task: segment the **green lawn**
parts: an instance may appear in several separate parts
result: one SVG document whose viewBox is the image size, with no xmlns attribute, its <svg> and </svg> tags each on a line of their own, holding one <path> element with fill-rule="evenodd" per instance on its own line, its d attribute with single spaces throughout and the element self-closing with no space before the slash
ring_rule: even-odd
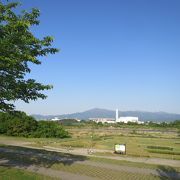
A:
<svg viewBox="0 0 180 180">
<path fill-rule="evenodd" d="M 148 175 L 137 173 L 132 173 L 124 171 L 120 171 L 111 169 L 108 169 L 100 167 L 96 167 L 88 165 L 74 164 L 70 165 L 72 166 L 67 166 L 63 164 L 54 164 L 52 168 L 59 170 L 60 170 L 77 174 L 80 174 L 92 177 L 97 178 L 104 180 L 133 180 L 131 179 L 136 180 L 140 179 L 143 180 L 154 180 L 163 178 L 161 177 L 160 177 L 152 175 Z M 167 178 L 162 177 L 165 179 Z"/>
<path fill-rule="evenodd" d="M 18 169 L 10 167 L 8 167 L 0 166 L 0 180 L 55 180 L 55 178 L 53 178 L 37 174 L 38 173 L 34 173 L 23 170 Z"/>
<path fill-rule="evenodd" d="M 99 178 L 105 180 L 114 180 L 125 179 L 129 180 L 133 179 L 152 180 L 160 179 L 160 177 L 155 176 L 151 175 L 147 175 L 131 173 L 121 171 L 109 170 L 102 168 L 98 167 L 98 168 L 90 166 L 84 165 L 74 165 L 68 166 L 61 164 L 57 164 L 52 167 L 54 169 L 77 174 L 84 175 L 91 177 Z M 25 180 L 23 179 L 30 180 L 52 180 L 56 178 L 53 178 L 26 171 L 8 167 L 4 167 L 0 166 L 0 180 Z"/>
</svg>

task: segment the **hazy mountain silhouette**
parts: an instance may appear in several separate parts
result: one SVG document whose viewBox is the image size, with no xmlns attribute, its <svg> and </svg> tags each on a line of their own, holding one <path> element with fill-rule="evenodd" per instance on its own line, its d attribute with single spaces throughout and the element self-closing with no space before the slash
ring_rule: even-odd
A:
<svg viewBox="0 0 180 180">
<path fill-rule="evenodd" d="M 86 120 L 90 118 L 115 118 L 115 110 L 111 110 L 96 108 L 81 112 L 79 112 L 70 114 L 56 115 L 39 115 L 35 114 L 31 116 L 35 117 L 37 120 L 44 119 L 51 119 L 55 117 L 61 118 L 73 118 L 82 119 Z M 167 122 L 176 120 L 180 120 L 180 114 L 169 113 L 163 112 L 155 112 L 137 111 L 119 111 L 119 116 L 135 116 L 139 117 L 139 120 L 144 121 L 153 121 L 160 122 L 165 121 Z"/>
</svg>

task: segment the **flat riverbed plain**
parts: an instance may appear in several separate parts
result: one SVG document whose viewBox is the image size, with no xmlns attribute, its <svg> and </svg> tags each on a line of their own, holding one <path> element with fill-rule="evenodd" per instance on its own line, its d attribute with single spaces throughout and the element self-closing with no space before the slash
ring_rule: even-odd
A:
<svg viewBox="0 0 180 180">
<path fill-rule="evenodd" d="M 109 180 L 130 179 L 180 179 L 180 138 L 177 130 L 166 132 L 158 130 L 154 131 L 153 130 L 147 131 L 143 130 L 121 129 L 104 128 L 98 129 L 69 128 L 68 130 L 71 134 L 71 138 L 62 139 L 46 138 L 24 138 L 0 136 L 0 172 L 2 175 L 0 179 L 9 179 L 10 171 L 16 174 L 15 179 L 19 179 L 20 175 L 23 174 L 22 177 L 33 177 L 35 176 L 40 179 L 86 179 L 105 179 Z M 120 155 L 114 154 L 114 143 L 125 143 L 127 148 L 127 155 Z M 93 153 L 89 153 L 90 148 Z"/>
</svg>

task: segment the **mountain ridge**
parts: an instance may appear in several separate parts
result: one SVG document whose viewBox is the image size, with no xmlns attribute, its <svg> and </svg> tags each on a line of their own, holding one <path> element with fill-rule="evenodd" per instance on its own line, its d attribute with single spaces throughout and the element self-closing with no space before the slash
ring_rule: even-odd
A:
<svg viewBox="0 0 180 180">
<path fill-rule="evenodd" d="M 61 119 L 70 118 L 82 119 L 86 120 L 90 118 L 115 118 L 115 110 L 111 110 L 98 108 L 94 108 L 82 112 L 78 112 L 70 114 L 54 115 L 48 115 L 32 114 L 31 116 L 35 117 L 37 120 L 46 119 L 46 120 L 51 119 L 55 117 L 57 117 Z M 135 116 L 139 117 L 139 120 L 142 121 L 147 121 L 164 122 L 162 121 L 168 122 L 176 120 L 180 120 L 180 114 L 163 112 L 161 111 L 157 112 L 139 111 L 135 110 L 137 111 L 119 111 L 119 116 Z"/>
</svg>

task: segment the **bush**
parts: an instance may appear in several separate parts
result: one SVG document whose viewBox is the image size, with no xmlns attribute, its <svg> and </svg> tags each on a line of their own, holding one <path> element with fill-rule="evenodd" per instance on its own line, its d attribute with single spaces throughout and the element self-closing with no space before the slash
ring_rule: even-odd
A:
<svg viewBox="0 0 180 180">
<path fill-rule="evenodd" d="M 147 151 L 151 153 L 165 154 L 176 155 L 180 155 L 180 152 L 169 151 L 165 150 L 153 149 L 148 149 Z"/>
<path fill-rule="evenodd" d="M 8 128 L 8 123 L 9 119 L 8 115 L 7 115 L 4 113 L 0 113 L 0 134 L 5 134 L 7 132 Z"/>
<path fill-rule="evenodd" d="M 62 126 L 56 122 L 48 121 L 36 121 L 33 117 L 29 116 L 22 112 L 6 113 L 0 112 L 0 134 L 3 134 L 11 136 L 31 137 L 43 137 L 47 138 L 52 137 L 62 138 L 69 137 L 68 131 L 67 133 Z"/>
<path fill-rule="evenodd" d="M 36 132 L 37 126 L 37 121 L 31 118 L 22 119 L 15 117 L 16 118 L 12 118 L 14 119 L 10 121 L 8 126 L 7 135 L 18 136 L 29 137 L 35 130 Z"/>
<path fill-rule="evenodd" d="M 147 146 L 147 148 L 152 149 L 156 149 L 167 150 L 171 150 L 172 152 L 173 148 L 169 147 L 157 146 Z"/>
<path fill-rule="evenodd" d="M 35 137 L 39 137 L 38 138 L 42 137 L 47 138 L 53 137 L 58 138 L 62 138 L 69 137 L 69 135 L 67 131 L 65 131 L 63 127 L 56 122 L 48 121 L 40 121 L 39 120 L 38 125 L 36 132 L 32 135 Z"/>
<path fill-rule="evenodd" d="M 14 136 L 19 136 L 28 137 L 32 132 L 36 131 L 37 127 L 37 122 L 33 117 L 29 116 L 22 112 L 16 112 L 12 113 L 0 113 L 0 133 L 2 134 Z"/>
</svg>

